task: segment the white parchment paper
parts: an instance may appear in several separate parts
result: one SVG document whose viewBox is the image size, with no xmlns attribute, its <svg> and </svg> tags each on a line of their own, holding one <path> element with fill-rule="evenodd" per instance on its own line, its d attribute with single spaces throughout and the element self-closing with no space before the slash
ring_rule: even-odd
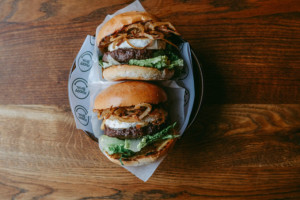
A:
<svg viewBox="0 0 300 200">
<path fill-rule="evenodd" d="M 69 84 L 69 93 L 70 103 L 76 123 L 77 128 L 93 133 L 98 138 L 104 133 L 100 128 L 102 121 L 98 120 L 97 116 L 93 111 L 93 104 L 94 100 L 99 93 L 111 85 L 118 83 L 119 82 L 110 82 L 102 79 L 102 71 L 99 65 L 99 57 L 101 53 L 95 43 L 95 38 L 91 36 L 88 36 L 85 41 L 76 59 L 81 61 L 83 65 L 88 65 L 89 61 L 83 60 L 83 56 L 90 59 L 90 57 L 83 54 L 92 50 L 92 65 L 88 71 L 82 72 L 82 70 L 76 68 L 71 74 Z M 189 43 L 183 41 L 179 47 L 180 48 L 180 52 L 185 62 L 185 67 L 182 74 L 176 80 L 164 81 L 160 81 L 154 82 L 164 88 L 168 96 L 169 114 L 171 121 L 178 123 L 179 133 L 182 135 L 187 126 L 193 106 L 195 95 L 194 80 L 192 66 L 192 61 Z M 164 157 L 153 163 L 145 166 L 133 167 L 123 167 L 142 180 L 147 181 L 151 176 L 164 158 Z M 72 95 L 72 81 L 79 78 L 87 79 L 88 75 L 88 87 L 89 97 L 84 100 L 78 100 L 75 95 Z M 139 1 L 136 1 L 111 15 L 107 15 L 106 19 L 96 28 L 96 37 L 98 32 L 103 25 L 105 23 L 114 16 L 121 13 L 131 11 L 145 11 Z M 82 115 L 77 114 L 76 109 L 78 105 L 85 107 L 88 113 L 85 116 L 89 122 L 87 126 L 82 126 L 82 124 L 78 118 Z M 81 88 L 82 83 L 77 87 Z M 80 112 L 85 113 L 85 110 L 84 112 L 80 110 Z"/>
</svg>

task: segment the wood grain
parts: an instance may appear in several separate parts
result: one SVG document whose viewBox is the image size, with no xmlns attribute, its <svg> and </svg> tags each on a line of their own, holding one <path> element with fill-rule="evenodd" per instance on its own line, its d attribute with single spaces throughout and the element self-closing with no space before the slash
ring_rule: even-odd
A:
<svg viewBox="0 0 300 200">
<path fill-rule="evenodd" d="M 163 20 L 172 22 L 185 39 L 189 41 L 203 65 L 205 80 L 205 102 L 195 123 L 177 143 L 175 147 L 148 182 L 144 183 L 122 168 L 109 162 L 101 153 L 97 144 L 81 131 L 77 130 L 68 104 L 67 89 L 68 76 L 72 63 L 86 36 L 94 34 L 96 26 L 101 23 L 105 16 L 129 4 L 131 0 L 78 1 L 74 0 L 2 0 L 0 6 L 0 199 L 152 199 L 273 199 L 300 199 L 300 33 L 300 3 L 296 0 L 200 0 L 146 0 L 140 1 L 146 9 Z"/>
<path fill-rule="evenodd" d="M 148 182 L 144 183 L 122 168 L 109 162 L 101 153 L 96 143 L 86 136 L 83 132 L 76 130 L 71 112 L 68 107 L 34 105 L 30 106 L 0 106 L 0 199 L 7 199 L 154 199 L 300 199 L 300 105 L 254 105 L 233 104 L 204 106 L 198 120 L 191 128 L 178 142 L 175 147 Z"/>
<path fill-rule="evenodd" d="M 300 51 L 300 11 L 300 3 L 296 0 L 261 0 L 242 0 L 238 1 L 230 0 L 219 1 L 211 0 L 196 1 L 154 0 L 146 0 L 141 2 L 148 11 L 167 21 L 171 21 L 177 28 L 184 38 L 190 42 L 203 65 L 205 75 L 206 103 L 300 103 Z M 9 0 L 0 2 L 0 89 L 2 95 L 0 99 L 0 104 L 68 104 L 67 91 L 68 74 L 73 61 L 86 35 L 94 34 L 96 26 L 103 20 L 105 16 L 127 5 L 130 1 L 112 0 L 99 2 L 95 0 L 88 1 L 60 0 L 36 0 L 28 2 L 24 0 Z"/>
</svg>

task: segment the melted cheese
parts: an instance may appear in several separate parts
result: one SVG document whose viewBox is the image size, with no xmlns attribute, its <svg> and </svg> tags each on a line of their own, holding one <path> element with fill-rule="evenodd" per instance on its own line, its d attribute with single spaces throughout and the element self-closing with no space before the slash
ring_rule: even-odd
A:
<svg viewBox="0 0 300 200">
<path fill-rule="evenodd" d="M 142 48 L 146 47 L 152 41 L 149 39 L 129 39 L 129 42 L 133 45 L 137 47 Z M 152 44 L 147 47 L 146 49 L 165 49 L 166 43 L 165 41 L 161 40 L 154 40 Z M 126 42 L 128 41 L 123 41 L 119 46 L 115 46 L 115 48 L 113 48 L 113 43 L 111 43 L 108 47 L 108 51 L 112 51 L 116 50 L 120 48 L 133 48 Z"/>
<path fill-rule="evenodd" d="M 135 127 L 138 123 L 134 122 L 136 123 L 121 122 L 117 120 L 114 120 L 108 119 L 105 121 L 105 125 L 109 127 L 109 128 L 118 129 L 126 129 L 131 127 Z"/>
<path fill-rule="evenodd" d="M 136 127 L 134 126 L 138 125 L 142 127 L 155 120 L 155 118 L 149 117 L 150 116 L 146 117 L 143 121 L 139 122 L 135 122 L 131 123 L 127 122 L 122 122 L 116 119 L 106 119 L 105 121 L 105 125 L 109 127 L 109 128 L 116 129 L 126 129 L 132 127 Z"/>
</svg>

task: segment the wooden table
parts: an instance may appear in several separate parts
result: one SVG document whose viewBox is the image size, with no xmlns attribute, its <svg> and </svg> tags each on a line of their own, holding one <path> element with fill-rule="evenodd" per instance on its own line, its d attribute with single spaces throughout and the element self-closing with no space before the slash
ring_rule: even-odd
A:
<svg viewBox="0 0 300 200">
<path fill-rule="evenodd" d="M 109 162 L 101 153 L 97 144 L 76 127 L 68 103 L 67 90 L 68 74 L 73 61 L 87 34 L 94 34 L 96 26 L 108 15 L 132 2 L 119 0 L 105 1 L 73 1 L 69 0 L 19 1 L 0 1 L 0 3 L 0 176 L 0 199 L 300 199 L 300 22 L 300 5 L 298 0 L 269 0 L 217 1 L 213 0 L 191 1 L 167 1 L 146 0 L 141 2 L 145 8 L 162 19 L 173 23 L 185 39 L 189 41 L 203 65 L 205 77 L 205 97 L 204 104 L 195 123 L 178 142 L 173 150 L 160 166 L 148 182 L 144 183 L 124 169 Z"/>
</svg>

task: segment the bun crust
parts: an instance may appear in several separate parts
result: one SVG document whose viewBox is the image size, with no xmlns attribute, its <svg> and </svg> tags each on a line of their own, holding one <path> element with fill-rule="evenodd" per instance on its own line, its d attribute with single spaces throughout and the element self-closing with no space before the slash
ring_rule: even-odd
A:
<svg viewBox="0 0 300 200">
<path fill-rule="evenodd" d="M 115 65 L 107 68 L 103 70 L 103 78 L 110 81 L 126 80 L 130 79 L 131 80 L 168 80 L 172 78 L 174 74 L 174 70 L 165 69 L 163 70 L 159 70 L 155 68 L 149 67 L 144 67 L 132 65 L 128 65 L 124 64 L 125 65 Z"/>
<path fill-rule="evenodd" d="M 153 162 L 157 160 L 163 156 L 172 148 L 175 143 L 176 139 L 169 139 L 163 141 L 159 143 L 155 143 L 153 148 L 149 148 L 143 151 L 132 157 L 128 158 L 122 158 L 122 162 L 124 166 L 139 166 L 148 164 Z M 106 152 L 104 152 L 107 158 L 111 161 L 116 164 L 121 165 L 119 158 L 113 155 L 110 155 Z"/>
<path fill-rule="evenodd" d="M 115 16 L 105 23 L 99 32 L 96 39 L 97 44 L 99 47 L 99 44 L 105 37 L 110 35 L 121 30 L 124 26 L 129 25 L 133 23 L 139 22 L 154 21 L 158 21 L 158 19 L 154 16 L 146 12 L 134 11 L 130 11 L 132 12 L 127 12 L 119 14 Z"/>
<path fill-rule="evenodd" d="M 118 83 L 109 87 L 101 92 L 96 98 L 94 104 L 94 109 L 100 110 L 109 108 L 114 107 L 121 107 L 137 105 L 137 104 L 144 103 L 156 104 L 161 103 L 167 101 L 167 96 L 164 90 L 156 85 L 145 82 L 135 81 L 128 81 L 126 82 Z"/>
</svg>

